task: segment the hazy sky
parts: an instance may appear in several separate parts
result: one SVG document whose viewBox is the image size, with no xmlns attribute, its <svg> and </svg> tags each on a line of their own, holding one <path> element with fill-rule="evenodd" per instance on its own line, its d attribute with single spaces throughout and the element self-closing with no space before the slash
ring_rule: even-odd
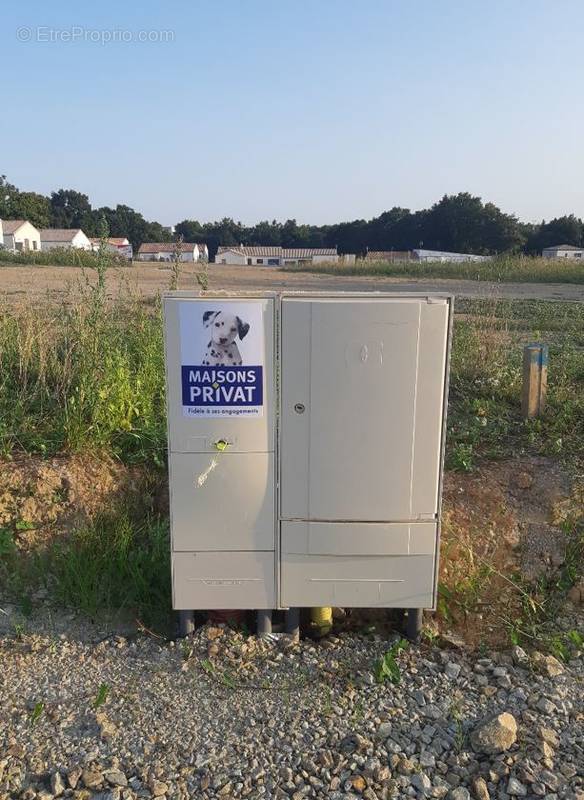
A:
<svg viewBox="0 0 584 800">
<path fill-rule="evenodd" d="M 414 209 L 428 206 L 445 194 L 468 190 L 529 221 L 572 212 L 584 217 L 584 1 L 576 0 L 204 0 L 165 2 L 102 0 L 95 2 L 4 2 L 0 14 L 0 60 L 3 75 L 0 120 L 0 172 L 23 189 L 47 192 L 62 187 L 85 191 L 94 205 L 124 203 L 167 225 L 189 217 L 207 221 L 228 215 L 247 223 L 273 218 L 318 223 L 373 216 L 397 204 Z"/>
</svg>

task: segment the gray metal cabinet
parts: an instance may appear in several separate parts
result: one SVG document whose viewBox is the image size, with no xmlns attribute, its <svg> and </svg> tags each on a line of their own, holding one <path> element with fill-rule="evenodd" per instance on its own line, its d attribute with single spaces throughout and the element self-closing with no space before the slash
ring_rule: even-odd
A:
<svg viewBox="0 0 584 800">
<path fill-rule="evenodd" d="M 173 604 L 175 609 L 270 608 L 276 606 L 276 495 L 274 326 L 275 300 L 271 297 L 201 297 L 179 292 L 164 297 L 173 593 Z"/>
<path fill-rule="evenodd" d="M 425 607 L 434 605 L 440 482 L 450 309 L 448 297 L 370 295 L 284 296 L 281 303 L 280 558 L 281 604 Z"/>
</svg>

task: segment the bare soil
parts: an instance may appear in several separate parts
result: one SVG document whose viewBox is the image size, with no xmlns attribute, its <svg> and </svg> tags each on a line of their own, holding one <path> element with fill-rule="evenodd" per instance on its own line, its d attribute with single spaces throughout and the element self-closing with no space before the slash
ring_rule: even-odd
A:
<svg viewBox="0 0 584 800">
<path fill-rule="evenodd" d="M 143 513 L 152 503 L 153 493 L 156 489 L 150 476 L 142 468 L 126 466 L 105 455 L 63 455 L 48 459 L 23 454 L 0 462 L 0 526 L 14 529 L 16 545 L 25 552 L 45 545 L 53 538 L 63 536 L 76 527 L 86 524 L 100 514 L 108 513 L 123 502 L 124 507 Z"/>
<path fill-rule="evenodd" d="M 212 263 L 209 267 L 209 290 L 248 291 L 252 290 L 275 291 L 287 290 L 342 291 L 443 291 L 460 296 L 475 297 L 584 301 L 584 285 L 564 284 L 497 283 L 466 280 L 333 275 L 283 271 L 277 268 L 218 265 Z M 13 304 L 26 298 L 26 302 L 65 302 L 80 284 L 95 280 L 95 273 L 77 267 L 2 265 L 0 269 L 0 297 Z M 107 288 L 110 295 L 114 296 L 127 289 L 149 301 L 169 288 L 171 273 L 169 265 L 136 262 L 133 266 L 121 269 L 111 269 L 107 277 Z M 180 289 L 199 289 L 195 276 L 201 266 L 185 264 L 181 268 Z"/>
<path fill-rule="evenodd" d="M 440 571 L 441 595 L 438 618 L 440 629 L 454 628 L 468 644 L 496 646 L 508 643 L 510 627 L 521 614 L 522 605 L 527 598 L 525 586 L 558 575 L 566 559 L 567 539 L 562 523 L 584 518 L 584 483 L 574 483 L 556 463 L 546 458 L 527 458 L 487 464 L 473 474 L 446 473 L 445 477 Z"/>
<path fill-rule="evenodd" d="M 566 538 L 562 522 L 584 517 L 584 484 L 574 484 L 555 462 L 542 458 L 525 458 L 486 464 L 473 474 L 449 473 L 445 475 L 438 614 L 430 618 L 430 623 L 441 633 L 454 633 L 472 647 L 506 645 L 509 641 L 509 627 L 520 614 L 527 583 L 555 575 L 563 566 L 566 553 Z M 167 513 L 167 490 L 165 476 L 153 477 L 140 468 L 126 466 L 106 456 L 82 455 L 61 456 L 45 460 L 39 457 L 22 455 L 0 464 L 0 527 L 8 527 L 15 531 L 17 545 L 21 550 L 31 552 L 57 537 L 64 537 L 76 527 L 121 504 L 142 514 L 153 506 L 160 513 Z M 362 612 L 347 621 L 349 627 L 363 625 L 366 618 Z M 381 623 L 381 617 L 372 613 L 370 622 Z"/>
</svg>

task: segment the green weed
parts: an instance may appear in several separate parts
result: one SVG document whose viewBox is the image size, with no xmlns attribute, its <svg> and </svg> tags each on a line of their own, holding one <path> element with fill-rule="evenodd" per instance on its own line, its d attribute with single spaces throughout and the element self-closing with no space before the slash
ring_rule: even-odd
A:
<svg viewBox="0 0 584 800">
<path fill-rule="evenodd" d="M 44 702 L 38 701 L 33 708 L 30 717 L 30 723 L 32 727 L 38 722 L 44 711 Z"/>
<path fill-rule="evenodd" d="M 388 651 L 382 656 L 376 664 L 374 669 L 374 673 L 377 683 L 383 683 L 387 681 L 394 684 L 400 683 L 401 679 L 401 673 L 399 665 L 397 661 L 397 656 L 408 647 L 408 642 L 404 639 L 400 639 L 392 645 Z"/>
<path fill-rule="evenodd" d="M 96 710 L 103 705 L 104 705 L 107 699 L 110 692 L 110 686 L 106 683 L 102 683 L 99 687 L 98 691 L 94 700 L 93 705 L 94 710 Z"/>
<path fill-rule="evenodd" d="M 148 624 L 161 625 L 168 621 L 171 609 L 170 586 L 170 548 L 167 522 L 152 518 L 138 524 L 124 514 L 98 518 L 93 524 L 73 532 L 69 539 L 57 542 L 50 546 L 43 558 L 46 574 L 50 575 L 49 589 L 53 598 L 61 605 L 75 608 L 89 615 L 95 615 L 99 610 L 114 613 L 124 609 L 136 614 Z"/>
</svg>

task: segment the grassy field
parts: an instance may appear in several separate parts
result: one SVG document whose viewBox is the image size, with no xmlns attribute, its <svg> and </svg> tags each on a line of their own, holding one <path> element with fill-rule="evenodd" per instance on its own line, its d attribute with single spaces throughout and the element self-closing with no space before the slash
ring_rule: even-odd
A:
<svg viewBox="0 0 584 800">
<path fill-rule="evenodd" d="M 45 457 L 60 453 L 103 452 L 129 464 L 139 464 L 163 485 L 166 461 L 165 401 L 161 313 L 159 304 L 147 305 L 129 297 L 108 303 L 90 286 L 77 301 L 35 308 L 28 305 L 0 308 L 0 454 L 6 459 L 23 452 Z M 546 454 L 559 460 L 574 474 L 584 470 L 584 305 L 541 301 L 459 300 L 456 305 L 450 391 L 446 461 L 448 469 L 471 473 L 484 461 L 528 454 Z M 75 530 L 67 541 L 51 545 L 47 551 L 25 561 L 13 547 L 11 527 L 0 528 L 0 580 L 27 603 L 31 586 L 46 585 L 54 599 L 93 614 L 98 608 L 131 608 L 149 625 L 169 614 L 168 520 L 150 516 L 134 517 L 128 508 L 112 508 L 109 516 Z M 527 423 L 520 416 L 522 345 L 535 340 L 550 344 L 548 408 L 541 418 Z"/>
<path fill-rule="evenodd" d="M 567 283 L 584 284 L 584 264 L 570 260 L 550 260 L 537 257 L 515 256 L 501 256 L 490 261 L 477 263 L 436 262 L 420 263 L 412 261 L 406 262 L 368 261 L 359 258 L 354 265 L 345 266 L 331 263 L 315 265 L 290 266 L 284 270 L 293 272 L 302 271 L 325 274 L 339 274 L 349 276 L 375 276 L 425 278 L 444 278 L 499 282 Z"/>
</svg>

